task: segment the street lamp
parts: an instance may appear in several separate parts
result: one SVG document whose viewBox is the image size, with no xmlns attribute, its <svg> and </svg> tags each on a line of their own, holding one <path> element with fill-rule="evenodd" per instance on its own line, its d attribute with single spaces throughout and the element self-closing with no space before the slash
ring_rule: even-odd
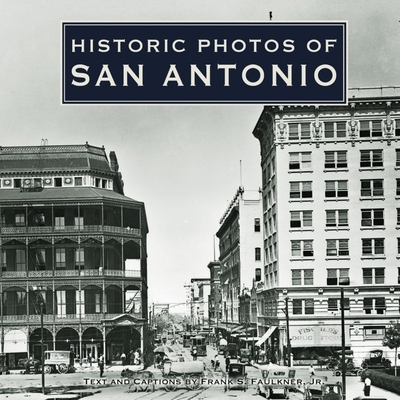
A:
<svg viewBox="0 0 400 400">
<path fill-rule="evenodd" d="M 40 317 L 41 339 L 41 363 L 42 361 L 41 375 L 42 393 L 45 394 L 45 385 L 44 364 L 44 326 L 43 315 L 44 301 L 41 292 L 46 289 L 43 287 L 37 286 L 39 287 L 32 287 L 32 289 L 36 295 L 36 301 L 40 302 L 39 307 L 40 305 Z"/>
</svg>

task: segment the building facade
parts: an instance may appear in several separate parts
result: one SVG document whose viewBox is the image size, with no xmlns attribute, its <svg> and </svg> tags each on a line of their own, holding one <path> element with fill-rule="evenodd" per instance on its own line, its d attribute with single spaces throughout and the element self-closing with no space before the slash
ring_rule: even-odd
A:
<svg viewBox="0 0 400 400">
<path fill-rule="evenodd" d="M 261 191 L 245 191 L 243 187 L 240 187 L 220 221 L 220 227 L 216 235 L 219 239 L 219 249 L 222 321 L 225 325 L 225 329 L 229 332 L 241 323 L 248 323 L 249 312 L 245 311 L 241 314 L 239 310 L 246 310 L 250 303 L 247 299 L 247 295 L 253 286 L 253 282 L 260 273 L 263 267 L 263 239 L 261 230 L 262 210 Z M 243 299 L 245 306 L 240 306 Z"/>
<path fill-rule="evenodd" d="M 41 337 L 40 320 L 43 313 L 44 349 L 72 350 L 80 360 L 97 357 L 104 353 L 107 362 L 119 361 L 120 354 L 138 348 L 145 352 L 147 343 L 147 239 L 148 228 L 144 204 L 124 195 L 122 178 L 115 153 L 111 151 L 109 160 L 104 149 L 86 144 L 73 146 L 0 147 L 0 204 L 1 226 L 0 236 L 1 258 L 0 286 L 1 304 L 0 316 L 1 334 L 1 352 L 7 352 L 11 366 L 29 354 L 41 360 Z"/>
<path fill-rule="evenodd" d="M 393 352 L 381 345 L 386 326 L 399 318 L 400 244 L 400 87 L 395 88 L 361 89 L 349 91 L 349 106 L 303 106 L 265 107 L 252 134 L 260 141 L 263 194 L 264 253 L 263 282 L 257 285 L 261 342 L 273 347 L 276 340 L 278 358 L 285 358 L 286 340 L 285 303 L 288 298 L 289 330 L 295 364 L 325 354 L 341 345 L 340 294 L 343 287 L 345 297 L 344 306 L 345 312 L 346 346 L 353 350 L 356 362 L 360 363 L 371 350 L 382 349 L 393 362 Z"/>
<path fill-rule="evenodd" d="M 221 311 L 221 298 L 220 291 L 221 293 L 220 276 L 220 261 L 211 261 L 207 266 L 210 272 L 210 293 L 208 299 L 208 311 L 209 315 L 210 323 L 217 327 L 222 316 Z"/>
</svg>

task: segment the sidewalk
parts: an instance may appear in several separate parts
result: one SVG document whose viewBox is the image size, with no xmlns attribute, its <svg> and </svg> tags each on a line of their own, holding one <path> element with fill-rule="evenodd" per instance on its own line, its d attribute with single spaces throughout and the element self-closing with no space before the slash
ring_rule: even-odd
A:
<svg viewBox="0 0 400 400">
<path fill-rule="evenodd" d="M 364 396 L 363 391 L 364 384 L 360 381 L 360 377 L 352 376 L 346 376 L 346 400 L 352 400 L 358 396 Z M 380 397 L 389 400 L 393 400 L 400 399 L 400 396 L 396 394 L 377 387 L 372 385 L 371 386 L 371 391 L 370 398 L 376 397 Z M 341 377 L 337 377 L 340 382 L 341 382 Z"/>
</svg>

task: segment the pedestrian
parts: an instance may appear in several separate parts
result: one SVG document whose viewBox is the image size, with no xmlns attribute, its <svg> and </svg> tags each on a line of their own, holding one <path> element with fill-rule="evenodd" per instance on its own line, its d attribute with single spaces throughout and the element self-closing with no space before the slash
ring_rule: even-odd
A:
<svg viewBox="0 0 400 400">
<path fill-rule="evenodd" d="M 259 346 L 255 346 L 254 359 L 257 364 L 259 361 L 260 350 Z"/>
<path fill-rule="evenodd" d="M 197 359 L 197 347 L 193 347 L 192 353 L 193 359 L 193 361 L 196 361 Z"/>
<path fill-rule="evenodd" d="M 92 365 L 92 358 L 91 351 L 89 350 L 87 355 L 87 359 L 89 362 L 90 368 Z"/>
<path fill-rule="evenodd" d="M 128 361 L 129 365 L 133 365 L 134 363 L 134 351 L 135 350 L 131 349 L 128 355 Z"/>
<path fill-rule="evenodd" d="M 311 363 L 309 369 L 310 378 L 313 378 L 311 377 L 315 375 L 315 372 L 314 367 Z"/>
<path fill-rule="evenodd" d="M 226 372 L 228 372 L 230 363 L 230 357 L 228 352 L 226 353 L 225 362 Z"/>
<path fill-rule="evenodd" d="M 102 353 L 99 358 L 98 363 L 100 370 L 100 378 L 103 377 L 104 371 L 104 357 Z"/>
<path fill-rule="evenodd" d="M 122 365 L 125 366 L 126 362 L 126 355 L 123 351 L 120 357 L 122 362 Z"/>
<path fill-rule="evenodd" d="M 366 377 L 364 383 L 364 390 L 363 388 L 364 394 L 367 398 L 368 397 L 370 396 L 371 382 L 371 378 L 370 380 L 369 375 L 366 375 Z"/>
<path fill-rule="evenodd" d="M 137 349 L 134 353 L 134 365 L 139 365 L 140 363 L 140 356 L 139 349 Z"/>
</svg>

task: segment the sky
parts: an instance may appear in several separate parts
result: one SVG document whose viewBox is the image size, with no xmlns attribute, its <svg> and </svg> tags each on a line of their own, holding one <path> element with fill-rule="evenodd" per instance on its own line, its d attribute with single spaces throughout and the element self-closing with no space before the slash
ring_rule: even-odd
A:
<svg viewBox="0 0 400 400">
<path fill-rule="evenodd" d="M 145 203 L 149 228 L 148 241 L 148 265 L 149 303 L 171 303 L 178 312 L 184 310 L 179 304 L 185 301 L 184 284 L 195 278 L 209 277 L 208 263 L 218 257 L 218 242 L 213 238 L 219 227 L 219 221 L 241 183 L 246 190 L 257 190 L 261 185 L 260 152 L 259 143 L 251 133 L 262 111 L 262 105 L 164 105 L 160 106 L 130 105 L 121 106 L 61 105 L 61 22 L 268 22 L 270 10 L 274 21 L 348 21 L 348 57 L 349 87 L 399 85 L 400 67 L 399 47 L 400 35 L 400 2 L 396 0 L 377 1 L 373 0 L 241 0 L 63 0 L 0 0 L 0 146 L 40 145 L 42 139 L 47 139 L 49 145 L 78 144 L 104 145 L 107 153 L 116 151 L 125 187 L 125 195 Z"/>
</svg>

